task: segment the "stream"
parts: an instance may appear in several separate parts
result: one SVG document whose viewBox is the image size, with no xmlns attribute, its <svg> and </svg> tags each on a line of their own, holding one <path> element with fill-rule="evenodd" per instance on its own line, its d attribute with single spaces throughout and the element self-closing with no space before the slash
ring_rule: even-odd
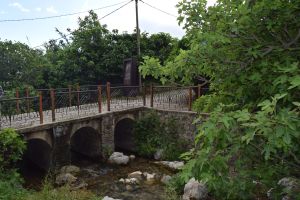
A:
<svg viewBox="0 0 300 200">
<path fill-rule="evenodd" d="M 137 157 L 126 165 L 114 165 L 103 162 L 95 162 L 78 156 L 78 159 L 73 160 L 72 164 L 81 168 L 80 173 L 76 176 L 80 181 L 88 184 L 87 189 L 92 192 L 101 197 L 108 196 L 116 199 L 131 200 L 163 200 L 167 198 L 164 184 L 157 180 L 151 183 L 142 180 L 139 184 L 126 184 L 119 181 L 121 178 L 126 179 L 130 173 L 138 171 L 145 172 L 152 174 L 155 173 L 159 177 L 166 175 L 173 175 L 174 172 L 162 166 L 155 164 L 153 160 Z M 22 173 L 25 180 L 25 187 L 32 189 L 38 190 L 41 188 L 43 177 L 41 172 L 31 166 L 33 168 Z"/>
</svg>

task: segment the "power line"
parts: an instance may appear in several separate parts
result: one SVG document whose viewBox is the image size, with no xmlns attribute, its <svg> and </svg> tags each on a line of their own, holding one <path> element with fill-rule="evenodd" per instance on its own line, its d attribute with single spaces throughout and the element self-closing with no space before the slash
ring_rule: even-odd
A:
<svg viewBox="0 0 300 200">
<path fill-rule="evenodd" d="M 94 11 L 103 9 L 119 5 L 124 3 L 128 1 L 124 1 L 119 3 L 118 3 L 102 7 L 96 8 L 97 9 L 92 9 L 85 11 L 70 13 L 58 15 L 43 17 L 30 18 L 16 19 L 8 19 L 0 20 L 0 23 L 9 22 L 13 22 L 30 21 L 41 20 L 57 18 L 63 17 L 76 15 L 89 12 L 90 10 L 94 10 Z"/>
<path fill-rule="evenodd" d="M 128 2 L 121 6 L 109 13 L 98 19 L 98 21 L 103 19 L 107 17 L 121 9 L 126 6 L 134 0 L 131 0 Z M 74 31 L 70 33 L 65 35 L 62 37 L 52 40 L 53 41 L 57 41 L 71 35 L 73 32 L 74 34 Z M 38 46 L 32 48 L 34 49 L 40 47 L 41 47 L 45 44 L 44 43 Z"/>
<path fill-rule="evenodd" d="M 173 17 L 177 18 L 177 16 L 167 12 L 163 10 L 161 10 L 161 9 L 149 4 L 150 3 L 145 2 L 142 0 L 140 0 L 140 1 L 148 6 L 161 12 Z"/>
</svg>

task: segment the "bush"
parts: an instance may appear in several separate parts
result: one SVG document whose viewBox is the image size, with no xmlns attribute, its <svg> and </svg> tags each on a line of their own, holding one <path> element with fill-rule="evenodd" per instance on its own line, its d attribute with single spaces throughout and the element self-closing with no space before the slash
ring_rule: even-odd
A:
<svg viewBox="0 0 300 200">
<path fill-rule="evenodd" d="M 22 138 L 15 130 L 8 128 L 9 129 L 5 129 L 0 132 L 0 171 L 6 170 L 8 169 L 12 169 L 17 161 L 21 159 L 23 153 L 26 147 L 26 143 L 25 142 Z"/>
<path fill-rule="evenodd" d="M 18 200 L 22 198 L 23 196 L 27 194 L 27 192 L 22 186 L 23 181 L 19 174 L 14 170 L 11 170 L 11 171 L 3 173 L 0 173 L 0 200 Z"/>
<path fill-rule="evenodd" d="M 163 121 L 160 120 L 158 114 L 153 111 L 146 114 L 145 116 L 135 123 L 134 130 L 133 129 L 135 143 L 136 145 L 136 149 L 139 154 L 143 156 L 151 157 L 159 150 L 163 150 L 163 159 L 170 160 L 177 160 L 182 153 L 186 150 L 186 141 L 177 139 L 181 137 L 179 137 L 178 129 L 176 125 L 177 121 L 175 119 L 171 119 Z"/>
<path fill-rule="evenodd" d="M 24 197 L 19 199 L 20 200 L 100 200 L 103 198 L 98 197 L 90 192 L 85 190 L 72 191 L 70 187 L 66 186 L 58 188 L 54 188 L 49 182 L 45 182 L 45 183 L 41 191 L 37 192 L 33 192 L 30 194 L 25 195 Z"/>
</svg>

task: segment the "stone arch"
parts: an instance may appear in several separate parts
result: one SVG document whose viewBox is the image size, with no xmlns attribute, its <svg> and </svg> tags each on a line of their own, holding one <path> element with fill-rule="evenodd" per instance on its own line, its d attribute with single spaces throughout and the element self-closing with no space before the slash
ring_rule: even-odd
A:
<svg viewBox="0 0 300 200">
<path fill-rule="evenodd" d="M 25 153 L 24 151 L 23 160 L 23 167 L 34 165 L 34 167 L 36 167 L 46 172 L 49 171 L 52 165 L 52 147 L 46 140 L 36 137 L 27 140 L 27 147 Z"/>
<path fill-rule="evenodd" d="M 135 121 L 133 116 L 129 115 L 127 116 L 125 116 L 119 119 L 116 124 L 114 130 L 114 142 L 115 150 L 118 151 L 126 151 L 133 152 L 135 149 L 133 134 L 132 130 L 133 130 L 134 121 Z"/>
<path fill-rule="evenodd" d="M 78 129 L 71 135 L 70 142 L 70 150 L 74 152 L 90 158 L 100 158 L 102 149 L 101 144 L 101 136 L 97 130 L 89 126 L 85 126 Z"/>
</svg>

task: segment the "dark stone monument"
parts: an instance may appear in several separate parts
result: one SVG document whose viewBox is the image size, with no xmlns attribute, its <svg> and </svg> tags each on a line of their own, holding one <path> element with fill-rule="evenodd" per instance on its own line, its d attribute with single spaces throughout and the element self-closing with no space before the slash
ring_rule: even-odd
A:
<svg viewBox="0 0 300 200">
<path fill-rule="evenodd" d="M 138 72 L 137 59 L 133 57 L 134 58 L 125 59 L 123 63 L 124 69 L 124 79 L 123 84 L 126 86 L 138 86 Z"/>
</svg>

